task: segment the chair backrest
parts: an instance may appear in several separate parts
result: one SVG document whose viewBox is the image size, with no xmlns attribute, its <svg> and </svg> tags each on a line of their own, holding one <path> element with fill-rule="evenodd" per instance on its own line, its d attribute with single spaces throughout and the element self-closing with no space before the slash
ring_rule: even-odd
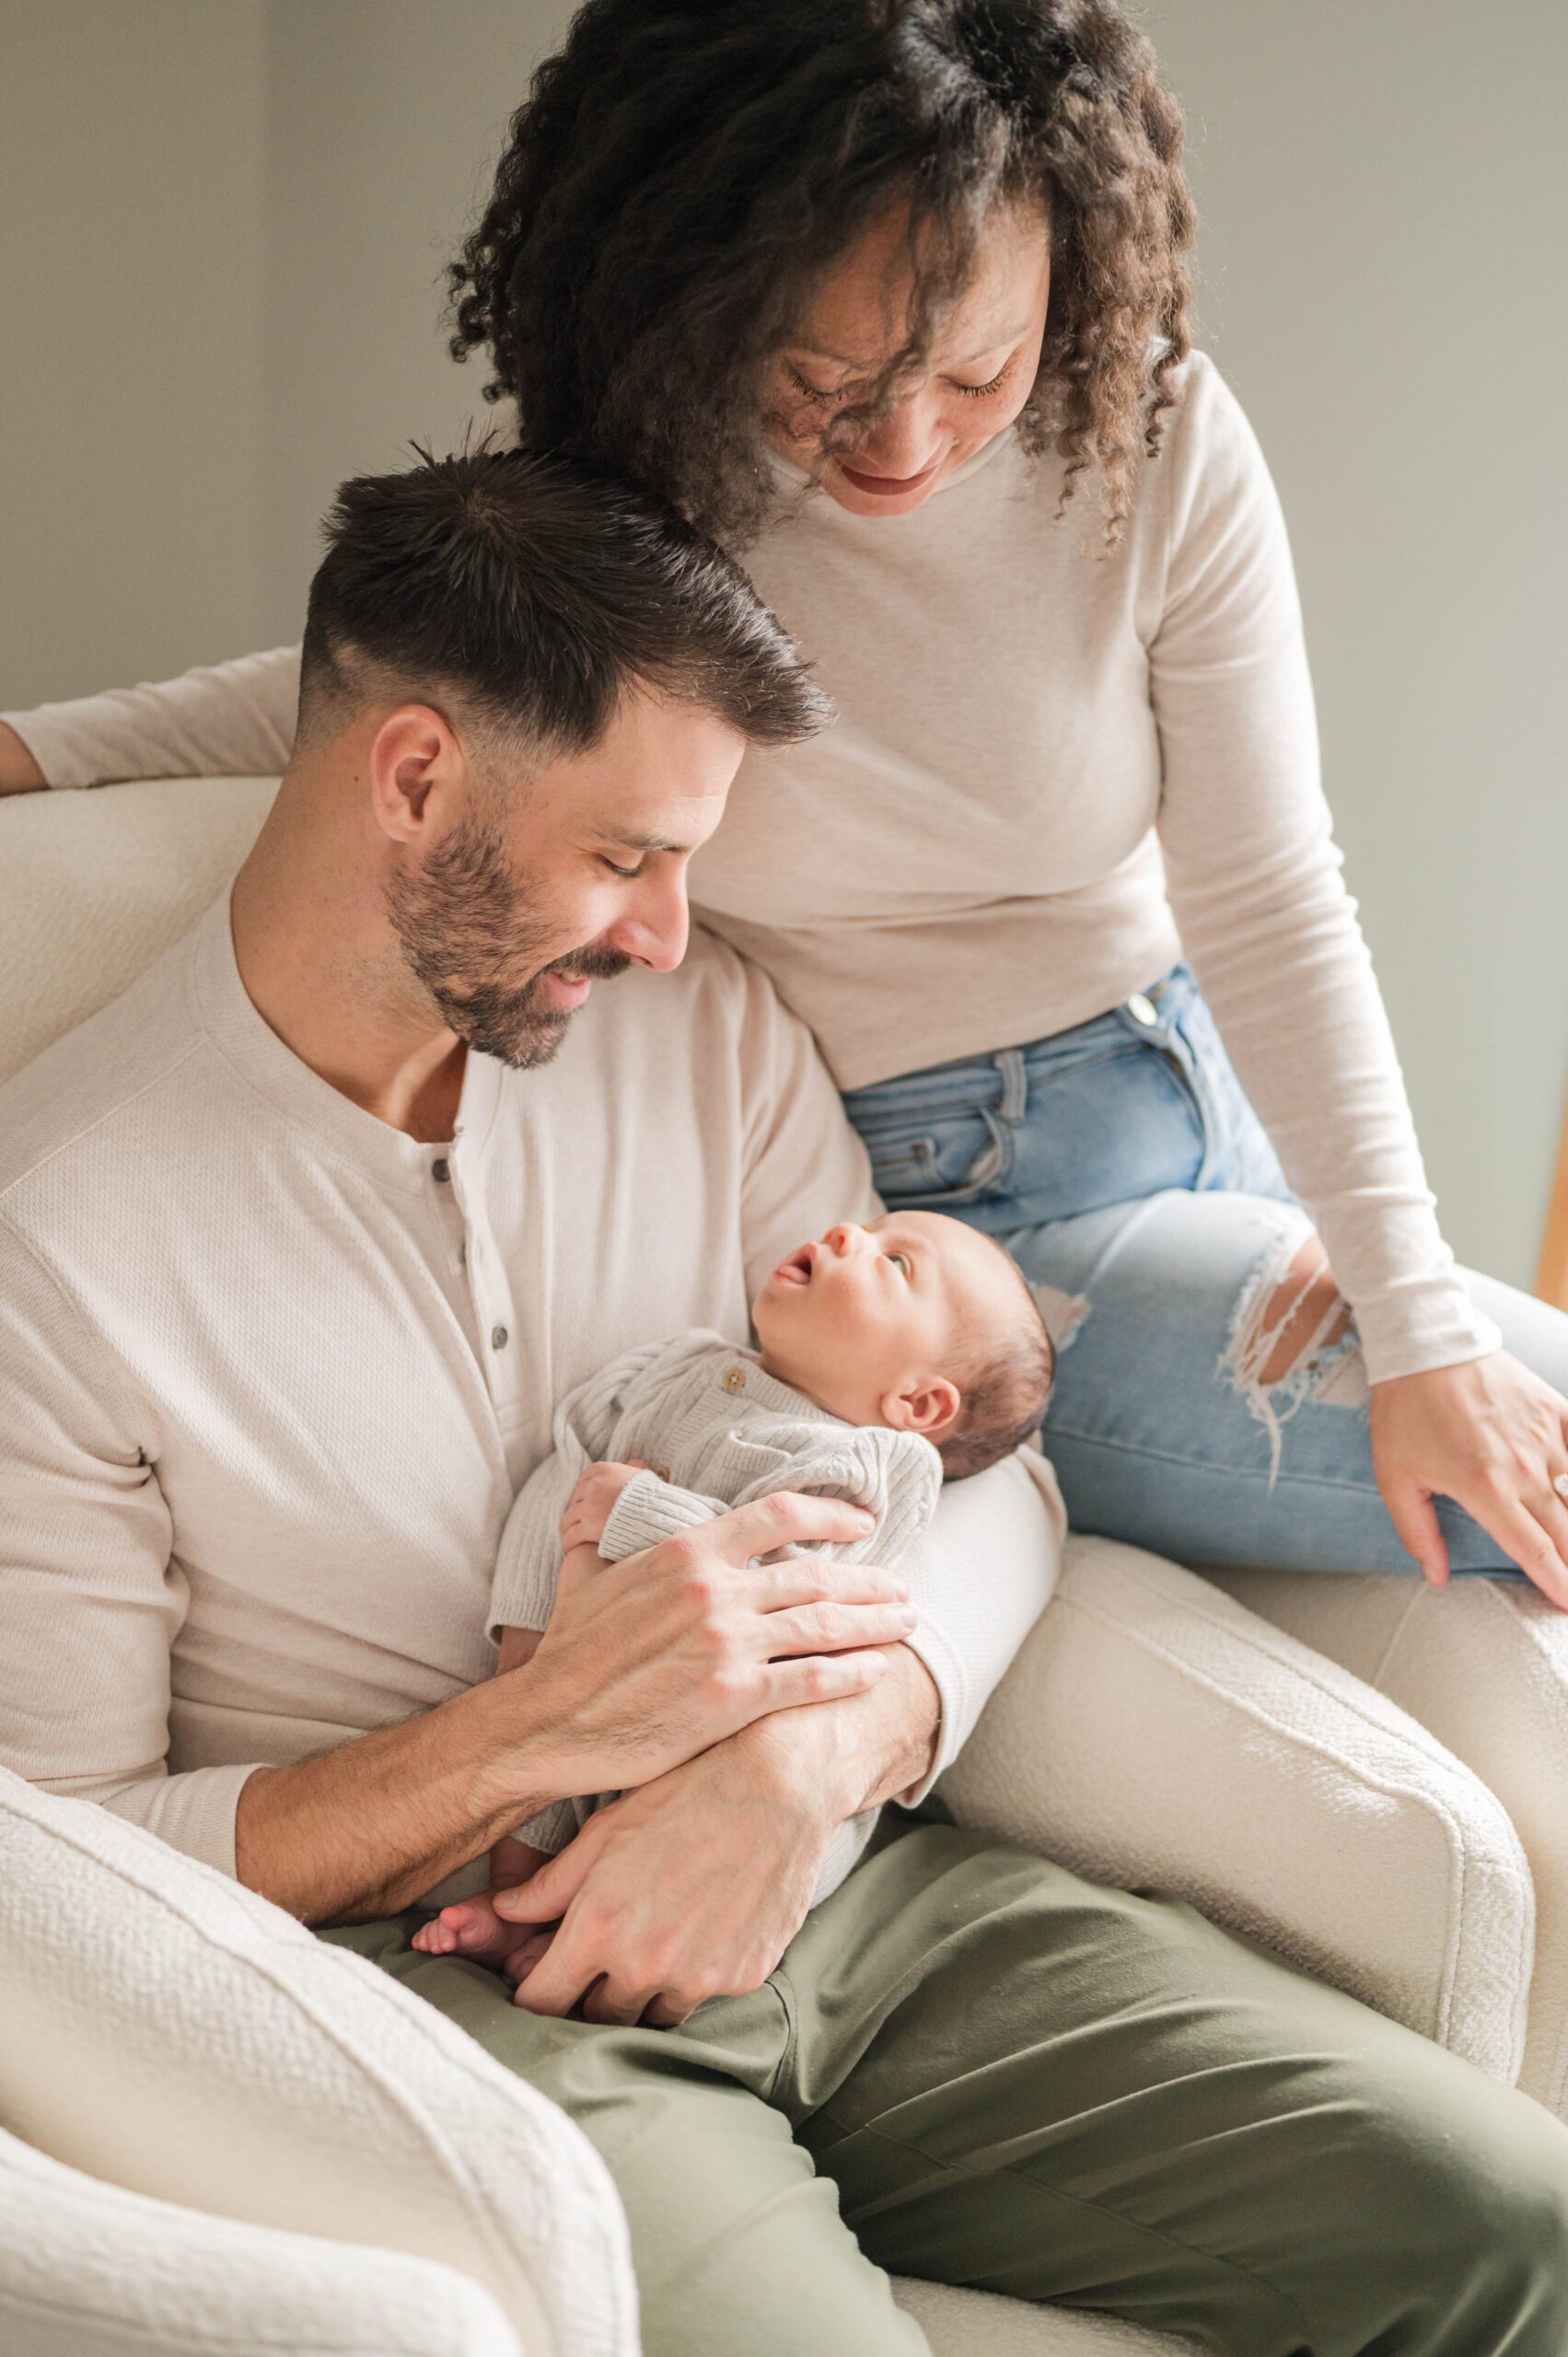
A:
<svg viewBox="0 0 1568 2357">
<path fill-rule="evenodd" d="M 246 855 L 276 791 L 275 779 L 157 782 L 100 789 L 0 797 L 0 1083 L 61 1035 L 123 991 L 215 900 Z"/>
<path fill-rule="evenodd" d="M 49 1795 L 0 1771 L 0 2118 L 15 2134 L 69 2167 L 156 2200 L 272 2228 L 389 2248 L 453 2267 L 485 2288 L 532 2357 L 634 2357 L 637 2312 L 624 2222 L 610 2177 L 589 2142 L 553 2105 L 493 2061 L 476 2042 L 362 1958 L 317 1940 L 285 1912 L 98 1805 Z"/>
</svg>

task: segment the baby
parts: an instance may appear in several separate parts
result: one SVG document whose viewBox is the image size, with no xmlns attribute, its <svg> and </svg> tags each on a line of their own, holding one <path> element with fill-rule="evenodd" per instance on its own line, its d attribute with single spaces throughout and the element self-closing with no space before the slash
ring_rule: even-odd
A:
<svg viewBox="0 0 1568 2357">
<path fill-rule="evenodd" d="M 942 1482 L 977 1473 L 1019 1447 L 1040 1425 L 1054 1378 L 1054 1352 L 1028 1283 L 1003 1248 L 957 1219 L 924 1213 L 837 1225 L 775 1268 L 751 1306 L 759 1351 L 738 1350 L 713 1333 L 692 1333 L 631 1352 L 568 1396 L 554 1421 L 554 1449 L 521 1489 L 502 1537 L 493 1590 L 491 1629 L 500 1636 L 502 1671 L 528 1658 L 551 1616 L 562 1553 L 581 1546 L 613 1562 L 758 1498 L 788 1489 L 857 1503 L 877 1517 L 869 1535 L 820 1551 L 891 1567 L 932 1518 Z M 486 1897 L 448 1905 L 413 1935 L 417 1949 L 502 1964 L 533 1930 L 502 1921 Z M 522 1883 L 615 1794 L 554 1804 L 492 1852 L 492 1892 Z M 838 1887 L 865 1849 L 877 1813 L 870 1810 L 842 1827 L 828 1852 L 812 1905 Z"/>
</svg>

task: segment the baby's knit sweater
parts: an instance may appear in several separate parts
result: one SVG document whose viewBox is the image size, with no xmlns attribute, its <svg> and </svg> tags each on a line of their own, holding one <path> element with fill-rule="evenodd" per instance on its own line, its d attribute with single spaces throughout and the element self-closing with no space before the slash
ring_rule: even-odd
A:
<svg viewBox="0 0 1568 2357">
<path fill-rule="evenodd" d="M 938 1452 L 922 1436 L 880 1426 L 853 1426 L 763 1371 L 755 1355 L 734 1348 L 714 1333 L 694 1332 L 630 1352 L 570 1394 L 556 1412 L 553 1450 L 522 1487 L 502 1536 L 492 1592 L 491 1626 L 543 1630 L 552 1609 L 561 1555 L 558 1525 L 581 1475 L 593 1461 L 642 1459 L 651 1468 L 627 1483 L 608 1521 L 598 1550 L 606 1560 L 618 1562 L 749 1502 L 784 1490 L 853 1501 L 877 1516 L 872 1532 L 853 1542 L 826 1544 L 816 1550 L 839 1561 L 872 1560 L 892 1568 L 934 1515 L 944 1476 Z M 595 1810 L 619 1796 L 606 1794 L 555 1804 L 517 1829 L 517 1838 L 544 1852 L 559 1851 Z M 866 1846 L 878 1813 L 869 1809 L 842 1826 L 829 1849 L 812 1903 L 819 1904 L 843 1880 Z"/>
</svg>

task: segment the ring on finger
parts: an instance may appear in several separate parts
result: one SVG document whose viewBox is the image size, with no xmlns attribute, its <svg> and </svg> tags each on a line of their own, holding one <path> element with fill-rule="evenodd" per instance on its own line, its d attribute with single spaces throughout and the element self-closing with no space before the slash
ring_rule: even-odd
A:
<svg viewBox="0 0 1568 2357">
<path fill-rule="evenodd" d="M 1568 1500 L 1568 1473 L 1561 1473 L 1553 1479 L 1551 1486 L 1559 1497 Z"/>
</svg>

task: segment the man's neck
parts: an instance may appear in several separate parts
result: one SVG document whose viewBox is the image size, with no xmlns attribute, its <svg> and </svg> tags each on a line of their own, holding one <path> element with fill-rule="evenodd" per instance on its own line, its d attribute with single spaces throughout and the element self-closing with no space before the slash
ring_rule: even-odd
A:
<svg viewBox="0 0 1568 2357">
<path fill-rule="evenodd" d="M 326 817 L 311 823 L 306 795 L 291 772 L 253 850 L 236 879 L 231 904 L 233 944 L 241 982 L 260 1015 L 285 1045 L 324 1081 L 377 1119 L 422 1142 L 445 1142 L 453 1134 L 467 1059 L 464 1045 L 446 1028 L 434 1028 L 400 969 L 375 878 L 366 872 L 363 851 Z"/>
</svg>

